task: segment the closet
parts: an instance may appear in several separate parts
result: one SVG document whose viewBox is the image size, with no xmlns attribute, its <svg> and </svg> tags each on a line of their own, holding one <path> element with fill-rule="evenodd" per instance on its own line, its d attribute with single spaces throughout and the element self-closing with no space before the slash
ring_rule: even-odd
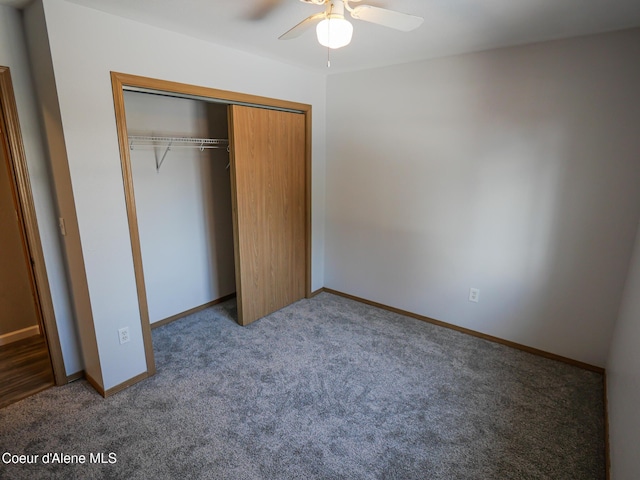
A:
<svg viewBox="0 0 640 480">
<path fill-rule="evenodd" d="M 228 141 L 227 107 L 223 104 L 137 92 L 125 92 L 124 96 L 136 210 L 149 316 L 151 325 L 228 297 L 236 291 L 233 242 L 233 232 Z"/>
<path fill-rule="evenodd" d="M 134 76 L 111 73 L 134 261 L 149 374 L 155 372 L 149 325 L 167 320 L 236 293 L 238 323 L 246 325 L 310 294 L 310 107 L 306 105 Z"/>
</svg>

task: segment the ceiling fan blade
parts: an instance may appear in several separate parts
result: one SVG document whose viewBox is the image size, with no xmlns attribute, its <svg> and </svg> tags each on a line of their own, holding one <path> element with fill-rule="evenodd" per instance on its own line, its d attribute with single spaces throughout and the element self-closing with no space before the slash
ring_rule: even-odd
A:
<svg viewBox="0 0 640 480">
<path fill-rule="evenodd" d="M 262 0 L 257 4 L 250 10 L 246 16 L 247 19 L 253 21 L 258 21 L 264 19 L 276 9 L 279 7 L 283 0 Z"/>
<path fill-rule="evenodd" d="M 369 5 L 361 5 L 354 8 L 350 13 L 353 18 L 381 25 L 403 31 L 411 31 L 418 27 L 423 23 L 424 19 L 420 17 Z"/>
<path fill-rule="evenodd" d="M 283 34 L 278 38 L 281 40 L 287 40 L 299 37 L 301 35 L 310 29 L 318 22 L 326 17 L 326 15 L 323 11 L 323 13 L 318 13 L 310 16 L 305 19 Z"/>
</svg>

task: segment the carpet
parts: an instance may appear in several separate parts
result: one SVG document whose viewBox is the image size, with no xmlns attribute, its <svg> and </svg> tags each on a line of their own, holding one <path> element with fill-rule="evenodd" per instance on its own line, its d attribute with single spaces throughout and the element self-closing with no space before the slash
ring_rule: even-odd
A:
<svg viewBox="0 0 640 480">
<path fill-rule="evenodd" d="M 585 479 L 605 479 L 603 383 L 602 375 L 443 328 L 323 292 L 314 298 L 302 300 L 243 328 L 234 323 L 235 301 L 227 301 L 152 331 L 158 374 L 104 400 L 84 380 L 51 389 L 0 410 L 0 477 L 15 479 L 53 478 L 200 479 Z M 18 455 L 39 455 L 33 464 L 20 464 Z"/>
</svg>

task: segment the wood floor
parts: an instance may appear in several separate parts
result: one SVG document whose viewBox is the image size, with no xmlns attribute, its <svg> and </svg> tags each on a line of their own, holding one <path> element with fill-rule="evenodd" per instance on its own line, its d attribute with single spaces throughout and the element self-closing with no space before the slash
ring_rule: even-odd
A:
<svg viewBox="0 0 640 480">
<path fill-rule="evenodd" d="M 54 385 L 53 373 L 47 348 L 43 336 L 36 335 L 32 337 L 0 347 L 0 408 L 4 407 Z"/>
</svg>

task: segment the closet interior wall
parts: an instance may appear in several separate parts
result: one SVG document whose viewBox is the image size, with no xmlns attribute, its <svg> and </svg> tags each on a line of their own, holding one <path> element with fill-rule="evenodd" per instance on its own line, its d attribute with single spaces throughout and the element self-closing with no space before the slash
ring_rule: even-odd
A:
<svg viewBox="0 0 640 480">
<path fill-rule="evenodd" d="M 158 170 L 157 163 L 165 153 L 166 147 L 133 146 L 130 155 L 144 276 L 150 323 L 155 323 L 209 303 L 235 292 L 235 278 L 231 194 L 230 187 L 229 156 L 227 149 L 171 148 Z M 209 102 L 137 92 L 124 91 L 128 135 L 228 139 L 227 106 Z"/>
</svg>

